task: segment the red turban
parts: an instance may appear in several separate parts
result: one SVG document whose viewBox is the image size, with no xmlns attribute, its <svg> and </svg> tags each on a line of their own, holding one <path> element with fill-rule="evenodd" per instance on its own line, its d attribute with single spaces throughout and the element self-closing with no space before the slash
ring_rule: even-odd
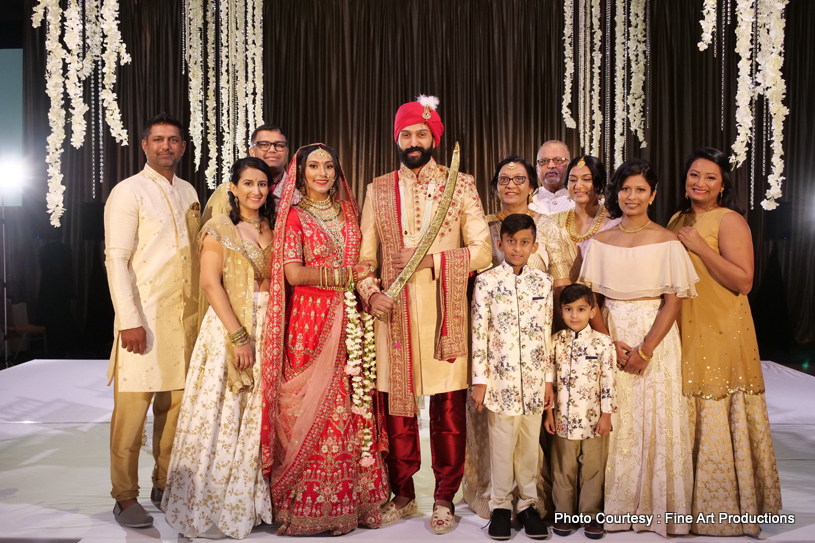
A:
<svg viewBox="0 0 815 543">
<path fill-rule="evenodd" d="M 440 117 L 436 110 L 439 103 L 439 98 L 432 96 L 420 95 L 416 101 L 405 103 L 398 110 L 395 117 L 394 126 L 394 139 L 398 144 L 399 134 L 405 127 L 417 124 L 427 124 L 433 137 L 434 147 L 439 145 L 440 139 L 444 131 L 444 127 Z"/>
</svg>

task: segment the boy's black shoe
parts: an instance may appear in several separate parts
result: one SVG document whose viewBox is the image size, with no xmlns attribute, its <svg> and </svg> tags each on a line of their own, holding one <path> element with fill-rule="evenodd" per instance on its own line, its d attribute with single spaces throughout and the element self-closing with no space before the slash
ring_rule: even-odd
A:
<svg viewBox="0 0 815 543">
<path fill-rule="evenodd" d="M 568 536 L 571 534 L 572 528 L 570 524 L 566 523 L 555 523 L 553 527 L 553 531 L 556 535 L 561 536 Z"/>
<path fill-rule="evenodd" d="M 546 539 L 549 535 L 547 526 L 536 510 L 531 506 L 519 513 L 518 513 L 516 517 L 520 524 L 522 524 L 526 535 L 533 539 Z"/>
<path fill-rule="evenodd" d="M 511 511 L 506 509 L 494 509 L 491 514 L 488 532 L 489 537 L 496 540 L 506 540 L 510 539 L 511 533 Z"/>
<path fill-rule="evenodd" d="M 604 525 L 599 523 L 595 520 L 593 520 L 584 526 L 584 534 L 587 538 L 594 539 L 601 539 L 604 535 Z"/>
</svg>

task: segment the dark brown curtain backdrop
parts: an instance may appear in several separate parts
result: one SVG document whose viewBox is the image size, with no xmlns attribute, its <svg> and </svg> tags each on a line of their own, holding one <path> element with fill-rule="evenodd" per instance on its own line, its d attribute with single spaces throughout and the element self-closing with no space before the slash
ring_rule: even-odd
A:
<svg viewBox="0 0 815 543">
<path fill-rule="evenodd" d="M 563 86 L 562 2 L 558 0 L 276 0 L 264 2 L 265 119 L 283 126 L 293 148 L 319 140 L 336 148 L 359 199 L 372 178 L 398 166 L 392 135 L 393 116 L 398 106 L 421 93 L 438 95 L 445 133 L 435 158 L 447 163 L 456 140 L 462 146 L 462 170 L 475 175 L 488 210 L 496 206 L 486 187 L 496 162 L 512 152 L 534 161 L 536 150 L 545 139 L 562 139 L 578 154 L 577 134 L 563 125 L 560 109 Z M 66 186 L 66 213 L 58 237 L 72 249 L 75 284 L 75 316 L 90 336 L 110 334 L 109 310 L 101 251 L 101 207 L 112 185 L 143 167 L 140 133 L 143 120 L 163 110 L 189 121 L 186 79 L 181 66 L 181 2 L 162 0 L 121 0 L 122 33 L 133 62 L 120 70 L 118 89 L 124 124 L 129 131 L 129 146 L 119 148 L 108 135 L 104 140 L 104 181 L 92 197 L 90 149 L 73 150 L 66 139 L 63 167 Z M 791 0 L 788 8 L 785 71 L 790 112 L 785 141 L 787 183 L 781 208 L 769 214 L 759 208 L 765 181 L 757 177 L 756 208 L 747 212 L 756 248 L 756 286 L 752 295 L 760 335 L 773 340 L 815 341 L 815 274 L 811 273 L 815 238 L 815 159 L 812 147 L 815 106 L 810 98 L 815 60 L 815 2 Z M 648 147 L 641 150 L 629 136 L 627 154 L 652 160 L 661 177 L 654 218 L 665 225 L 684 190 L 679 175 L 685 156 L 695 148 L 708 144 L 727 151 L 735 136 L 734 114 L 735 68 L 733 22 L 728 36 L 725 129 L 720 129 L 721 64 L 711 51 L 698 52 L 702 0 L 684 0 L 676 2 L 652 2 Z M 44 32 L 27 28 L 25 39 L 26 141 L 37 176 L 30 186 L 14 237 L 11 293 L 43 308 L 49 300 L 37 300 L 36 253 L 46 232 L 44 156 L 48 103 L 44 90 Z M 194 183 L 203 202 L 208 196 L 202 171 L 193 171 L 191 142 L 178 174 Z M 744 208 L 749 204 L 749 174 L 744 166 L 735 173 Z"/>
</svg>

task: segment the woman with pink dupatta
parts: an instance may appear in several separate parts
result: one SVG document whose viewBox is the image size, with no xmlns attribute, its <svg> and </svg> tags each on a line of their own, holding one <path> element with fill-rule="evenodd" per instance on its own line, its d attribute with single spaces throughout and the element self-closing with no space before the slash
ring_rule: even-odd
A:
<svg viewBox="0 0 815 543">
<path fill-rule="evenodd" d="M 321 143 L 300 148 L 291 162 L 278 210 L 263 364 L 264 409 L 261 447 L 265 473 L 269 476 L 274 517 L 280 535 L 345 534 L 361 524 L 375 529 L 381 522 L 380 508 L 388 496 L 387 476 L 382 457 L 388 442 L 377 421 L 378 407 L 374 396 L 375 362 L 372 349 L 365 352 L 364 343 L 372 344 L 373 333 L 364 339 L 363 328 L 370 317 L 361 318 L 352 285 L 359 279 L 356 269 L 361 235 L 358 225 L 359 206 L 351 194 L 335 152 Z"/>
</svg>

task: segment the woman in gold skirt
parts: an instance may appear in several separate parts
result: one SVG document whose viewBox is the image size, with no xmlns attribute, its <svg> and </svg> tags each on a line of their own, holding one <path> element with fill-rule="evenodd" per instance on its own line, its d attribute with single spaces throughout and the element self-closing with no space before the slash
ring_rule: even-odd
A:
<svg viewBox="0 0 815 543">
<path fill-rule="evenodd" d="M 689 398 L 693 446 L 694 473 L 693 514 L 704 513 L 754 514 L 777 513 L 782 506 L 779 480 L 764 394 L 765 390 L 755 331 L 747 297 L 753 283 L 754 264 L 752 238 L 747 223 L 737 210 L 738 205 L 726 155 L 716 149 L 703 148 L 690 155 L 685 167 L 685 198 L 668 226 L 686 247 L 700 279 L 697 285 L 698 297 L 683 300 L 680 318 L 683 362 L 683 394 Z M 759 524 L 725 523 L 693 523 L 692 532 L 708 535 L 760 535 Z"/>
</svg>

